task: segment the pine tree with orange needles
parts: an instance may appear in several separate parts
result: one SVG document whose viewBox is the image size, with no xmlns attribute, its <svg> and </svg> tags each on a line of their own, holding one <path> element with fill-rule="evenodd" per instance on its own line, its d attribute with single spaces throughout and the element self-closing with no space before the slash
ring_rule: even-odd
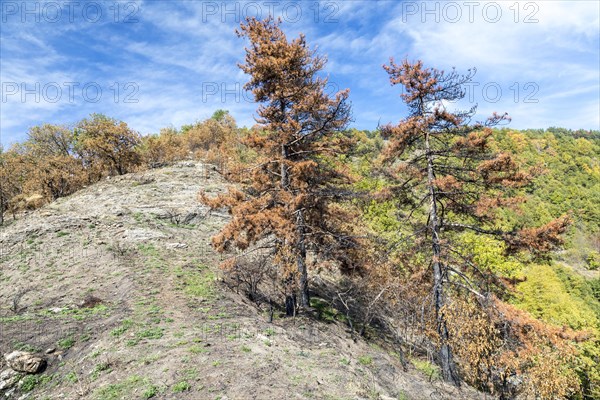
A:
<svg viewBox="0 0 600 400">
<path fill-rule="evenodd" d="M 352 142 L 343 132 L 350 119 L 347 89 L 332 96 L 326 93 L 327 79 L 318 76 L 327 61 L 309 48 L 303 35 L 289 42 L 280 26 L 281 21 L 270 18 L 261 21 L 253 18 L 240 25 L 237 35 L 250 40 L 250 47 L 246 49 L 245 63 L 238 66 L 251 78 L 243 88 L 251 91 L 256 102 L 261 103 L 258 109 L 257 125 L 247 137 L 246 144 L 258 154 L 259 162 L 250 169 L 243 190 L 231 189 L 228 195 L 212 200 L 201 194 L 202 201 L 214 208 L 227 206 L 232 214 L 232 220 L 213 240 L 214 245 L 220 252 L 232 247 L 244 250 L 257 243 L 268 241 L 273 251 L 273 261 L 282 273 L 286 286 L 286 314 L 294 315 L 298 306 L 304 308 L 310 305 L 307 264 L 307 250 L 315 251 L 321 260 L 335 260 L 338 265 L 350 263 L 347 250 L 355 245 L 354 240 L 341 229 L 341 224 L 348 221 L 347 211 L 334 203 L 342 194 L 339 185 L 347 183 L 349 178 L 336 167 L 333 155 L 346 154 Z"/>
<path fill-rule="evenodd" d="M 483 122 L 471 123 L 477 107 L 464 111 L 448 111 L 448 104 L 465 97 L 464 85 L 471 81 L 475 72 L 471 69 L 466 76 L 453 71 L 448 74 L 433 68 L 425 68 L 421 61 L 413 63 L 406 60 L 397 65 L 393 59 L 384 68 L 389 75 L 391 85 L 404 85 L 405 91 L 401 96 L 409 110 L 409 115 L 397 125 L 387 125 L 381 128 L 383 136 L 390 139 L 382 157 L 387 173 L 393 184 L 387 191 L 387 195 L 403 203 L 406 213 L 403 218 L 414 230 L 416 252 L 426 255 L 432 272 L 433 302 L 439 346 L 439 359 L 444 379 L 457 385 L 461 382 L 456 369 L 444 308 L 449 301 L 448 284 L 484 299 L 486 294 L 475 285 L 471 277 L 482 273 L 458 247 L 454 241 L 457 232 L 468 230 L 502 239 L 509 243 L 508 249 L 515 251 L 523 248 L 543 252 L 548 251 L 561 243 L 560 234 L 564 232 L 568 224 L 568 218 L 564 217 L 545 226 L 532 229 L 504 229 L 495 222 L 498 208 L 517 205 L 520 200 L 516 195 L 516 189 L 529 185 L 534 171 L 522 171 L 510 154 L 494 152 L 491 127 L 509 120 L 508 116 L 495 114 Z"/>
</svg>

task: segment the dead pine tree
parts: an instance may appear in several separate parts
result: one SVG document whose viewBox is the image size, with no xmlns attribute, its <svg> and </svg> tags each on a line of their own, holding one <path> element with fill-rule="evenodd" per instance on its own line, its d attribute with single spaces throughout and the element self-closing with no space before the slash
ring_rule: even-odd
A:
<svg viewBox="0 0 600 400">
<path fill-rule="evenodd" d="M 243 88 L 250 91 L 259 105 L 256 118 L 257 124 L 244 140 L 258 155 L 258 161 L 244 172 L 241 190 L 231 189 L 227 195 L 212 200 L 201 194 L 201 200 L 212 207 L 228 207 L 233 218 L 212 241 L 217 250 L 224 251 L 231 247 L 245 250 L 258 243 L 264 247 L 266 242 L 273 250 L 273 260 L 281 274 L 286 294 L 286 313 L 294 316 L 298 307 L 305 308 L 310 306 L 307 254 L 309 250 L 319 254 L 320 259 L 338 259 L 344 257 L 344 249 L 353 245 L 353 241 L 340 227 L 349 220 L 343 209 L 333 204 L 340 196 L 340 185 L 347 183 L 349 178 L 336 167 L 334 156 L 347 152 L 353 141 L 343 132 L 350 119 L 350 107 L 347 101 L 349 92 L 345 90 L 332 95 L 326 93 L 327 79 L 319 75 L 326 62 L 325 58 L 309 48 L 303 35 L 289 42 L 280 26 L 281 21 L 270 18 L 262 21 L 252 18 L 241 24 L 237 32 L 238 36 L 249 40 L 244 64 L 238 65 L 250 78 Z"/>
<path fill-rule="evenodd" d="M 431 275 L 434 316 L 439 345 L 438 358 L 444 380 L 459 385 L 460 381 L 450 343 L 445 308 L 452 294 L 466 293 L 484 299 L 486 287 L 479 289 L 475 278 L 480 272 L 456 242 L 461 231 L 470 230 L 480 234 L 491 235 L 508 243 L 508 249 L 514 251 L 524 248 L 535 251 L 548 251 L 561 242 L 560 235 L 568 226 L 568 217 L 563 217 L 542 227 L 525 229 L 517 227 L 508 230 L 498 228 L 496 211 L 500 208 L 514 206 L 521 201 L 517 190 L 531 183 L 532 171 L 522 171 L 509 153 L 494 152 L 491 127 L 509 120 L 508 116 L 495 114 L 483 122 L 471 123 L 477 107 L 464 111 L 448 111 L 449 105 L 465 96 L 464 86 L 473 79 L 474 70 L 463 76 L 453 70 L 448 73 L 432 68 L 425 68 L 421 61 L 396 64 L 393 59 L 384 68 L 389 75 L 391 84 L 404 86 L 405 90 L 401 96 L 410 113 L 396 125 L 386 125 L 381 128 L 382 135 L 389 140 L 382 157 L 383 169 L 391 184 L 386 190 L 385 196 L 396 200 L 402 212 L 401 219 L 411 228 L 411 237 L 416 238 L 413 251 L 428 262 Z"/>
</svg>

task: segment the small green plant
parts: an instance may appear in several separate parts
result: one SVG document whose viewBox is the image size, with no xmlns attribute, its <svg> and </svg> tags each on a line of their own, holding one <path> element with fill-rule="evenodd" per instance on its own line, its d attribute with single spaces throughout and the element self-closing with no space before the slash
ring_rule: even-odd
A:
<svg viewBox="0 0 600 400">
<path fill-rule="evenodd" d="M 329 322 L 334 322 L 338 317 L 339 312 L 330 305 L 330 303 L 318 298 L 311 298 L 311 306 L 317 310 L 318 318 L 324 321 Z"/>
<path fill-rule="evenodd" d="M 275 335 L 275 330 L 272 328 L 267 328 L 264 332 L 265 335 L 269 337 Z"/>
<path fill-rule="evenodd" d="M 174 393 L 178 393 L 190 390 L 191 389 L 191 385 L 186 381 L 181 381 L 179 382 L 173 386 L 173 391 Z"/>
<path fill-rule="evenodd" d="M 87 333 L 83 334 L 82 334 L 79 339 L 82 342 L 86 342 L 90 340 L 91 339 L 91 335 Z"/>
<path fill-rule="evenodd" d="M 154 327 L 156 328 L 151 328 L 137 332 L 136 337 L 140 339 L 159 339 L 163 337 L 164 333 L 164 329 L 159 327 Z"/>
<path fill-rule="evenodd" d="M 70 349 L 75 343 L 75 341 L 73 337 L 72 336 L 68 336 L 58 341 L 58 346 L 64 350 Z"/>
<path fill-rule="evenodd" d="M 198 378 L 198 370 L 195 368 L 189 368 L 182 371 L 184 380 L 188 381 L 191 380 L 197 380 Z"/>
<path fill-rule="evenodd" d="M 140 361 L 141 364 L 146 365 L 150 364 L 160 359 L 160 354 L 153 354 L 155 355 L 151 355 L 141 358 Z"/>
<path fill-rule="evenodd" d="M 137 390 L 139 390 L 140 386 L 149 384 L 149 380 L 136 375 L 133 375 L 123 381 L 107 385 L 96 390 L 93 397 L 98 400 L 119 400 L 127 398 L 131 398 L 131 393 Z"/>
<path fill-rule="evenodd" d="M 251 348 L 247 346 L 243 345 L 241 348 L 242 351 L 247 353 L 251 352 Z"/>
<path fill-rule="evenodd" d="M 159 388 L 155 385 L 151 385 L 143 392 L 142 397 L 145 399 L 149 399 L 157 395 L 159 391 Z"/>
<path fill-rule="evenodd" d="M 397 400 L 409 400 L 409 398 L 407 394 L 403 391 L 402 390 L 398 393 L 397 398 Z"/>
<path fill-rule="evenodd" d="M 189 350 L 192 354 L 199 354 L 208 352 L 209 351 L 205 348 L 198 345 L 194 345 L 190 347 Z"/>
<path fill-rule="evenodd" d="M 411 362 L 415 368 L 427 376 L 431 380 L 438 380 L 441 376 L 440 372 L 439 367 L 432 363 L 428 361 L 424 360 L 424 361 L 416 359 L 412 359 Z"/>
<path fill-rule="evenodd" d="M 600 269 L 600 253 L 596 252 L 592 252 L 586 257 L 587 269 L 594 271 Z"/>
<path fill-rule="evenodd" d="M 20 342 L 16 342 L 13 346 L 16 350 L 34 353 L 39 352 L 42 350 L 38 348 L 29 344 Z"/>
<path fill-rule="evenodd" d="M 368 355 L 363 355 L 365 356 L 361 356 L 358 358 L 358 362 L 362 365 L 366 366 L 371 365 L 373 361 L 372 357 Z"/>
<path fill-rule="evenodd" d="M 97 379 L 101 372 L 106 371 L 110 372 L 111 371 L 110 364 L 111 363 L 105 362 L 97 364 L 94 368 L 94 369 L 91 374 L 91 379 L 93 380 Z"/>
<path fill-rule="evenodd" d="M 64 379 L 68 381 L 68 382 L 75 383 L 78 381 L 78 377 L 76 373 L 77 372 L 72 371 L 65 375 Z"/>
<path fill-rule="evenodd" d="M 50 381 L 52 378 L 51 376 L 39 375 L 26 375 L 21 382 L 21 390 L 24 392 L 29 392 L 33 391 L 36 387 L 44 384 Z"/>
<path fill-rule="evenodd" d="M 143 218 L 143 214 L 140 212 L 135 212 L 133 215 L 134 220 L 139 223 L 142 222 Z M 134 183 L 136 183 L 135 181 Z"/>
<path fill-rule="evenodd" d="M 179 278 L 179 286 L 188 296 L 195 297 L 199 297 L 205 299 L 210 299 L 214 297 L 214 281 L 215 277 L 213 272 L 208 269 L 208 267 L 201 265 L 192 265 L 185 268 L 179 267 L 174 271 L 177 278 Z"/>
<path fill-rule="evenodd" d="M 33 390 L 34 390 L 38 383 L 38 377 L 33 375 L 26 375 L 21 382 L 21 390 L 24 392 L 29 392 Z"/>
<path fill-rule="evenodd" d="M 57 237 L 63 237 L 69 235 L 70 233 L 62 231 L 58 231 L 56 234 Z"/>
<path fill-rule="evenodd" d="M 121 336 L 124 333 L 134 324 L 131 320 L 123 320 L 120 326 L 112 330 L 110 333 L 112 336 L 117 337 Z"/>
<path fill-rule="evenodd" d="M 229 318 L 229 314 L 228 314 L 225 312 L 220 312 L 214 315 L 209 315 L 208 318 L 209 320 L 213 320 L 224 319 Z"/>
<path fill-rule="evenodd" d="M 340 360 L 340 364 L 345 365 L 350 365 L 350 361 L 349 360 L 345 358 L 341 358 Z"/>
<path fill-rule="evenodd" d="M 101 353 L 102 355 L 102 350 L 100 349 L 98 349 L 96 350 L 89 355 L 93 358 L 97 358 Z"/>
</svg>

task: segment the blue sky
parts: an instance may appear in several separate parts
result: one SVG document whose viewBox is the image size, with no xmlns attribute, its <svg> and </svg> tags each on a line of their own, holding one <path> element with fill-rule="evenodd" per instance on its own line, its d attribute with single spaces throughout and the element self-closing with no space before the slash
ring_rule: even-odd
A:
<svg viewBox="0 0 600 400">
<path fill-rule="evenodd" d="M 236 37 L 234 30 L 245 16 L 281 16 L 288 39 L 304 33 L 309 44 L 330 59 L 324 73 L 329 75 L 331 92 L 350 87 L 353 109 L 354 127 L 373 130 L 379 123 L 396 122 L 406 115 L 397 87 L 391 87 L 382 66 L 391 57 L 423 60 L 426 65 L 446 70 L 456 67 L 459 73 L 476 66 L 477 72 L 467 97 L 456 108 L 478 104 L 478 115 L 481 119 L 495 111 L 510 113 L 513 128 L 541 128 L 557 126 L 600 130 L 600 3 L 596 1 L 346 1 L 255 1 L 251 2 L 175 0 L 111 1 L 0 1 L 0 141 L 5 146 L 24 139 L 30 127 L 44 123 L 71 124 L 96 111 L 124 121 L 143 134 L 208 118 L 216 108 L 228 109 L 240 125 L 252 126 L 256 107 L 241 88 L 247 79 L 235 64 L 243 61 L 245 41 Z"/>
</svg>

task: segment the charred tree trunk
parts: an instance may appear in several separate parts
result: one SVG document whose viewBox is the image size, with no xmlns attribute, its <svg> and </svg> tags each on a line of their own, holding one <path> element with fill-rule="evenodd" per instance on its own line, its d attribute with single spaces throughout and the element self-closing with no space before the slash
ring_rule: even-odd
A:
<svg viewBox="0 0 600 400">
<path fill-rule="evenodd" d="M 5 195 L 5 191 L 3 190 L 2 183 L 0 183 L 0 225 L 1 227 L 4 223 L 4 213 L 8 208 L 8 202 L 7 195 Z M 2 168 L 4 168 L 4 165 L 1 165 Z"/>
<path fill-rule="evenodd" d="M 297 303 L 296 294 L 292 292 L 287 294 L 285 300 L 286 316 L 288 316 L 292 317 L 296 315 Z"/>
<path fill-rule="evenodd" d="M 310 306 L 309 287 L 306 260 L 306 252 L 304 218 L 303 210 L 297 210 L 297 228 L 299 239 L 297 246 L 297 265 L 300 279 L 299 283 L 300 297 L 300 307 L 306 308 Z"/>
<path fill-rule="evenodd" d="M 309 307 L 310 305 L 306 259 L 305 228 L 304 213 L 301 208 L 296 211 L 296 229 L 298 236 L 298 240 L 295 244 L 296 249 L 296 260 L 299 278 L 300 303 L 297 304 L 296 289 L 293 285 L 289 285 L 289 292 L 286 296 L 286 314 L 289 316 L 295 315 L 296 309 L 298 305 L 304 308 Z M 290 191 L 289 173 L 285 162 L 288 158 L 288 154 L 286 145 L 281 145 L 281 155 L 282 159 L 281 166 L 281 182 L 282 190 Z"/>
<path fill-rule="evenodd" d="M 293 278 L 289 277 L 285 281 L 286 293 L 285 302 L 286 316 L 295 316 L 296 312 L 296 297 L 293 282 Z M 281 144 L 281 149 L 280 177 L 280 182 L 282 190 L 289 190 L 289 179 L 287 166 L 285 163 L 288 157 L 287 150 L 285 144 Z"/>
<path fill-rule="evenodd" d="M 427 158 L 427 178 L 430 201 L 429 210 L 429 225 L 432 243 L 432 264 L 434 281 L 433 284 L 433 292 L 437 329 L 440 339 L 439 357 L 444 380 L 459 386 L 460 382 L 453 359 L 453 355 L 449 343 L 449 335 L 444 314 L 441 310 L 445 304 L 444 287 L 444 273 L 441 259 L 440 228 L 437 204 L 436 191 L 434 185 L 435 176 L 433 156 L 431 152 L 429 137 L 427 132 L 425 142 Z"/>
<path fill-rule="evenodd" d="M 4 196 L 1 191 L 1 188 L 0 190 L 0 225 L 1 227 L 4 223 L 4 212 L 6 208 L 6 206 Z"/>
</svg>

